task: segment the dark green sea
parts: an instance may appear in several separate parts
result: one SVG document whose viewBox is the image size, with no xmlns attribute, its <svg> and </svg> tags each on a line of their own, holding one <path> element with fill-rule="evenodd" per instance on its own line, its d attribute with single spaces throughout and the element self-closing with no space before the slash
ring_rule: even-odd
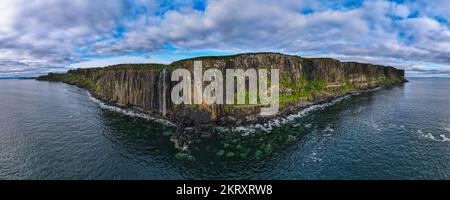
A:
<svg viewBox="0 0 450 200">
<path fill-rule="evenodd" d="M 320 107 L 269 132 L 248 134 L 238 137 L 227 137 L 220 141 L 212 139 L 206 140 L 196 146 L 189 155 L 180 153 L 169 140 L 170 134 L 175 128 L 169 125 L 108 108 L 91 98 L 85 90 L 61 83 L 40 82 L 33 80 L 0 80 L 0 179 L 188 179 L 450 179 L 450 78 L 409 78 L 410 82 L 402 85 L 390 86 L 348 97 L 332 105 Z"/>
</svg>

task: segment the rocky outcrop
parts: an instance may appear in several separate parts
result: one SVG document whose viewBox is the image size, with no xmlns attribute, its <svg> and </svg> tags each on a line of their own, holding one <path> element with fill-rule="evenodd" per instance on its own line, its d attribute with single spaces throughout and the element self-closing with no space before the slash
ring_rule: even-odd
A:
<svg viewBox="0 0 450 200">
<path fill-rule="evenodd" d="M 71 70 L 65 74 L 51 74 L 38 78 L 42 80 L 50 80 L 61 81 L 88 89 L 97 97 L 112 104 L 124 107 L 134 107 L 159 117 L 168 119 L 178 123 L 194 125 L 209 125 L 214 124 L 232 126 L 266 120 L 259 117 L 260 107 L 255 105 L 241 106 L 217 105 L 200 105 L 194 106 L 174 105 L 170 98 L 171 90 L 176 83 L 170 81 L 172 70 L 179 68 L 185 68 L 192 71 L 194 66 L 194 61 L 203 60 L 203 69 L 216 68 L 220 70 L 225 74 L 225 69 L 272 68 L 280 69 L 280 91 L 281 115 L 291 112 L 296 109 L 331 99 L 336 96 L 358 90 L 363 90 L 383 85 L 405 82 L 404 71 L 390 67 L 352 62 L 342 62 L 329 58 L 305 58 L 274 53 L 252 53 L 231 56 L 217 57 L 202 57 L 178 61 L 169 65 L 153 64 L 127 65 L 119 65 L 102 68 L 79 69 Z M 176 133 L 172 139 L 176 141 L 190 141 L 191 138 L 183 140 L 178 138 L 187 138 L 186 134 Z M 182 148 L 188 145 L 182 142 L 177 145 Z"/>
</svg>

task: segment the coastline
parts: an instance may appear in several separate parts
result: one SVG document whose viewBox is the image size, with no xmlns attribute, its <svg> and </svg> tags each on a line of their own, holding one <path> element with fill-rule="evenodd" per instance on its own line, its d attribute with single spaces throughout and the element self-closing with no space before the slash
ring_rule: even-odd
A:
<svg viewBox="0 0 450 200">
<path fill-rule="evenodd" d="M 285 110 L 274 116 L 261 118 L 252 122 L 247 122 L 246 124 L 222 126 L 206 125 L 199 126 L 186 124 L 181 121 L 172 121 L 168 119 L 161 118 L 143 110 L 135 107 L 125 107 L 103 99 L 92 91 L 88 89 L 74 85 L 73 86 L 86 90 L 89 98 L 96 103 L 100 105 L 101 108 L 106 109 L 126 115 L 153 121 L 167 126 L 176 127 L 176 131 L 172 133 L 171 140 L 177 149 L 188 151 L 191 145 L 194 145 L 195 142 L 203 138 L 208 138 L 215 137 L 219 139 L 230 135 L 239 135 L 244 137 L 261 132 L 269 133 L 275 128 L 281 127 L 296 119 L 301 118 L 316 110 L 326 108 L 348 98 L 365 93 L 375 91 L 385 87 L 393 86 L 407 83 L 410 81 L 406 80 L 403 82 L 377 86 L 364 90 L 353 91 L 342 94 L 329 96 L 318 102 L 306 104 L 302 102 Z"/>
</svg>

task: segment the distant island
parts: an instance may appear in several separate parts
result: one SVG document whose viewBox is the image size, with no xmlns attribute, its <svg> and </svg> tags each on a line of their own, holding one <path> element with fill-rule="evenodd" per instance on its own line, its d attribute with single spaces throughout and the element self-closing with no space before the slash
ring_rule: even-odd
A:
<svg viewBox="0 0 450 200">
<path fill-rule="evenodd" d="M 15 80 L 20 79 L 36 79 L 36 77 L 0 77 L 0 80 L 17 79 Z"/>
<path fill-rule="evenodd" d="M 166 119 L 179 125 L 171 137 L 177 148 L 186 150 L 198 139 L 204 137 L 212 137 L 215 133 L 211 129 L 218 126 L 227 127 L 234 127 L 252 124 L 264 123 L 276 117 L 289 116 L 313 105 L 325 103 L 348 94 L 367 90 L 386 85 L 405 83 L 404 71 L 393 67 L 353 62 L 343 62 L 330 58 L 306 58 L 276 53 L 248 53 L 229 56 L 222 56 L 200 57 L 177 61 L 168 65 L 160 64 L 123 64 L 99 68 L 77 69 L 60 74 L 52 73 L 36 78 L 42 81 L 56 81 L 71 84 L 88 90 L 95 97 L 106 103 L 123 108 L 132 108 L 159 118 Z M 175 105 L 171 100 L 171 91 L 176 83 L 171 81 L 171 74 L 175 69 L 182 68 L 192 71 L 194 67 L 194 61 L 202 61 L 204 68 L 216 68 L 220 70 L 240 68 L 244 69 L 268 67 L 278 69 L 280 78 L 280 111 L 276 116 L 268 117 L 259 116 L 261 106 L 255 105 Z"/>
</svg>

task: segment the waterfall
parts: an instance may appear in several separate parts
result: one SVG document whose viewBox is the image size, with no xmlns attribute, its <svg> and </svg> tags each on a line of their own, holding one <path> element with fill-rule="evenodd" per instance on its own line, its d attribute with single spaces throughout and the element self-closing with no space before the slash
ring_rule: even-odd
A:
<svg viewBox="0 0 450 200">
<path fill-rule="evenodd" d="M 159 110 L 163 115 L 164 117 L 167 113 L 166 96 L 167 85 L 166 80 L 166 69 L 164 69 L 160 75 L 158 82 L 161 83 L 161 79 L 162 81 L 162 85 L 159 85 L 158 89 L 161 91 L 162 90 L 159 97 Z"/>
</svg>

